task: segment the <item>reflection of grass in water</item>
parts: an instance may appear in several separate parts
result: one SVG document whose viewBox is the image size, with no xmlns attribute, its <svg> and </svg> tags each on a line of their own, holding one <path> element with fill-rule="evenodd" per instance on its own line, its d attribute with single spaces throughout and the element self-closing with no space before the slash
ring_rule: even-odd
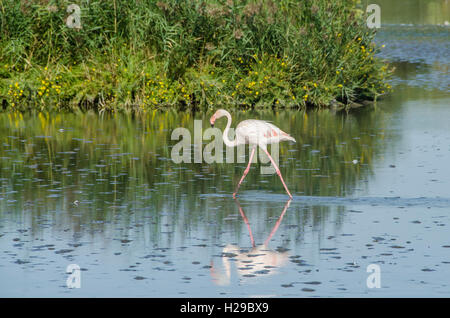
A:
<svg viewBox="0 0 450 318">
<path fill-rule="evenodd" d="M 55 153 L 59 157 L 63 168 L 69 169 L 71 164 L 76 164 L 80 168 L 97 170 L 101 173 L 113 175 L 119 173 L 120 166 L 126 168 L 128 176 L 136 178 L 149 175 L 148 178 L 155 178 L 156 167 L 182 178 L 182 170 L 170 161 L 170 149 L 167 145 L 173 145 L 177 141 L 170 141 L 170 134 L 178 122 L 192 130 L 192 115 L 167 112 L 153 114 L 138 118 L 134 121 L 125 116 L 117 116 L 108 119 L 91 115 L 76 117 L 68 115 L 56 115 L 51 118 L 42 114 L 33 120 L 26 120 L 26 131 L 22 120 L 18 115 L 10 114 L 3 117 L 4 136 L 15 135 L 20 139 L 8 139 L 8 143 L 14 148 L 21 149 L 14 154 L 20 158 L 23 151 L 26 165 L 40 164 L 44 162 L 55 164 Z M 376 138 L 370 135 L 371 131 L 362 131 L 368 124 L 371 118 L 376 119 L 376 112 L 369 112 L 361 117 L 336 115 L 326 112 L 303 112 L 282 115 L 271 118 L 278 125 L 291 133 L 299 142 L 294 145 L 283 144 L 280 148 L 281 157 L 296 155 L 295 162 L 280 161 L 286 170 L 294 170 L 299 163 L 300 168 L 320 169 L 322 175 L 340 171 L 342 162 L 350 162 L 355 159 L 371 165 Z M 209 173 L 216 173 L 218 177 L 225 175 L 233 175 L 233 164 L 216 164 L 210 165 L 186 164 L 185 168 L 201 173 L 204 169 Z M 158 176 L 158 182 L 170 181 L 170 176 Z M 240 115 L 236 121 L 236 125 L 245 116 Z M 37 138 L 30 140 L 34 136 L 47 136 L 47 138 Z M 304 150 L 303 144 L 309 144 L 308 151 Z M 41 160 L 35 156 L 38 148 Z M 317 150 L 319 155 L 312 153 L 309 149 Z M 47 155 L 43 154 L 40 148 L 46 149 Z M 319 157 L 328 155 L 329 161 Z M 287 152 L 294 149 L 298 151 L 294 153 Z M 287 122 L 290 128 L 284 128 Z M 268 118 L 262 113 L 262 118 Z M 12 154 L 2 154 L 8 157 Z M 238 178 L 240 172 L 236 170 Z"/>
<path fill-rule="evenodd" d="M 116 234 L 142 242 L 155 242 L 163 246 L 170 246 L 177 237 L 185 238 L 191 233 L 202 235 L 220 245 L 225 231 L 232 229 L 230 233 L 246 233 L 240 218 L 235 222 L 223 221 L 226 217 L 237 213 L 231 194 L 246 164 L 219 164 L 196 164 L 174 165 L 170 159 L 170 146 L 177 142 L 169 140 L 172 130 L 181 126 L 189 128 L 193 135 L 193 119 L 203 119 L 205 128 L 209 127 L 208 115 L 157 111 L 135 117 L 118 115 L 111 116 L 60 114 L 22 115 L 18 113 L 0 115 L 0 135 L 3 142 L 9 144 L 0 148 L 0 157 L 9 157 L 0 161 L 0 176 L 2 184 L 0 207 L 0 217 L 17 220 L 25 225 L 29 224 L 36 236 L 45 231 L 39 224 L 43 218 L 56 229 L 71 229 L 75 236 L 90 235 L 94 238 L 113 226 Z M 382 152 L 385 145 L 377 134 L 389 125 L 382 113 L 367 109 L 359 114 L 337 115 L 330 112 L 238 112 L 233 114 L 234 126 L 243 119 L 256 118 L 270 120 L 297 138 L 298 144 L 283 144 L 279 147 L 281 168 L 291 190 L 309 195 L 342 195 L 351 194 L 360 181 L 368 177 L 376 154 Z M 287 247 L 290 243 L 307 240 L 304 229 L 312 227 L 321 240 L 328 230 L 325 224 L 334 224 L 332 231 L 339 230 L 343 215 L 329 206 L 301 206 L 293 205 L 282 224 L 296 224 L 298 229 L 283 237 L 280 244 Z M 269 205 L 263 202 L 246 205 L 244 201 L 253 230 L 257 233 L 255 239 L 262 240 L 273 223 L 267 220 L 278 217 L 284 203 Z M 242 189 L 282 193 L 282 187 L 276 176 L 261 177 L 255 165 Z M 201 199 L 198 194 L 221 191 L 230 194 L 229 198 Z M 356 158 L 369 166 L 365 168 L 349 163 Z M 247 238 L 237 235 L 237 239 L 245 245 Z M 49 194 L 60 194 L 59 198 L 48 198 Z M 311 154 L 311 149 L 320 150 L 318 155 Z M 317 178 L 315 174 L 327 175 L 329 178 Z M 265 184 L 258 183 L 263 178 L 271 182 Z M 193 176 L 202 174 L 207 180 Z M 288 161 L 287 157 L 294 157 L 295 161 Z M 335 207 L 340 213 L 345 208 Z M 48 189 L 61 190 L 49 193 Z M 218 123 L 220 129 L 226 124 Z M 72 203 L 79 200 L 78 207 Z M 312 145 L 304 149 L 303 144 Z M 297 170 L 298 168 L 319 170 Z M 12 199 L 18 202 L 6 202 Z"/>
<path fill-rule="evenodd" d="M 50 189 L 60 189 L 59 193 L 64 199 L 59 208 L 66 209 L 76 200 L 89 202 L 95 213 L 105 216 L 113 209 L 106 207 L 126 205 L 130 209 L 137 207 L 152 206 L 157 212 L 163 207 L 177 209 L 184 203 L 187 210 L 198 210 L 196 197 L 202 193 L 218 192 L 231 193 L 241 175 L 245 164 L 188 164 L 176 165 L 170 159 L 170 146 L 178 142 L 169 140 L 172 130 L 180 126 L 188 127 L 193 134 L 193 115 L 189 113 L 155 112 L 134 118 L 116 115 L 110 116 L 58 114 L 41 114 L 23 117 L 19 112 L 0 116 L 0 135 L 4 143 L 9 144 L 0 148 L 0 157 L 9 158 L 1 160 L 2 193 L 13 190 L 18 192 L 6 196 L 18 200 L 20 205 L 40 199 L 50 205 L 54 204 L 55 199 L 47 198 Z M 330 112 L 284 112 L 280 114 L 269 112 L 251 113 L 235 113 L 235 124 L 245 118 L 269 119 L 295 137 L 298 144 L 280 144 L 280 164 L 287 183 L 292 191 L 300 194 L 333 196 L 349 195 L 369 174 L 376 154 L 381 152 L 388 136 L 379 134 L 388 125 L 382 113 L 375 110 L 370 110 L 354 115 L 337 115 Z M 279 192 L 283 189 L 276 176 L 261 176 L 255 164 L 242 189 Z M 355 165 L 350 162 L 355 159 L 360 162 Z M 209 122 L 204 117 L 205 129 Z"/>
<path fill-rule="evenodd" d="M 170 159 L 170 146 L 178 142 L 169 140 L 171 133 L 175 127 L 186 127 L 193 133 L 193 119 L 203 119 L 205 129 L 209 126 L 208 115 L 157 111 L 138 117 L 115 115 L 110 116 L 59 114 L 22 115 L 18 113 L 0 115 L 0 134 L 2 141 L 10 146 L 0 147 L 0 176 L 2 184 L 0 207 L 2 217 L 11 218 L 4 213 L 14 211 L 13 217 L 36 224 L 42 215 L 58 228 L 71 228 L 75 232 L 87 230 L 93 233 L 108 226 L 95 221 L 114 222 L 125 233 L 138 222 L 147 222 L 150 239 L 157 242 L 166 237 L 161 232 L 171 231 L 174 227 L 163 224 L 172 224 L 184 234 L 198 230 L 199 224 L 218 224 L 205 232 L 218 241 L 227 225 L 223 218 L 237 211 L 230 196 L 246 164 L 174 164 Z M 389 140 L 390 136 L 379 136 L 389 124 L 381 111 L 367 110 L 353 115 L 337 115 L 330 112 L 238 112 L 233 114 L 234 126 L 243 119 L 256 118 L 270 120 L 296 138 L 297 144 L 280 144 L 280 163 L 285 180 L 293 192 L 308 195 L 349 195 L 369 174 L 377 153 L 382 152 L 386 144 L 381 138 Z M 335 214 L 328 206 L 306 207 L 292 217 L 300 230 L 305 226 L 323 227 L 326 221 Z M 255 164 L 243 186 L 243 190 L 283 193 L 282 186 L 276 176 L 261 176 Z M 268 217 L 275 217 L 281 212 L 275 207 L 270 209 L 262 202 L 252 206 L 248 216 L 253 216 L 257 211 Z M 219 209 L 209 200 L 201 199 L 198 194 L 215 192 L 229 193 L 230 199 L 219 199 Z M 256 231 L 268 226 L 264 219 L 252 218 Z M 242 224 L 238 222 L 233 225 L 238 233 Z M 355 159 L 368 166 L 350 163 Z M 50 194 L 60 194 L 55 198 L 48 198 Z M 72 204 L 75 200 L 80 202 L 77 208 Z M 304 240 L 301 235 L 291 240 Z M 223 128 L 224 122 L 218 123 L 219 128 Z M 52 193 L 49 189 L 60 190 Z M 318 149 L 318 154 L 310 153 Z M 327 177 L 317 177 L 318 173 Z M 294 212 L 299 207 L 291 207 Z M 32 228 L 39 232 L 39 227 Z M 261 180 L 270 181 L 263 184 Z"/>
</svg>

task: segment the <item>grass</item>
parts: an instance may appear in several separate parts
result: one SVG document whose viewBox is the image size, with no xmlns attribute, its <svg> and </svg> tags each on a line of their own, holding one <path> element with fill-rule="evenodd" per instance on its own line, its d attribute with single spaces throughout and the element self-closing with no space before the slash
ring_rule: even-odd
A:
<svg viewBox="0 0 450 318">
<path fill-rule="evenodd" d="M 392 72 L 385 63 L 374 56 L 379 49 L 372 41 L 375 33 L 365 25 L 365 15 L 354 0 L 325 1 L 219 0 L 166 1 L 86 0 L 76 2 L 81 9 L 80 28 L 70 28 L 65 24 L 70 15 L 66 10 L 71 1 L 59 0 L 22 1 L 0 0 L 0 101 L 4 109 L 13 110 L 94 109 L 100 111 L 145 111 L 149 109 L 170 107 L 204 109 L 214 106 L 265 108 L 274 107 L 327 107 L 338 104 L 345 105 L 364 100 L 373 100 L 389 91 L 390 87 L 385 80 Z"/>
</svg>

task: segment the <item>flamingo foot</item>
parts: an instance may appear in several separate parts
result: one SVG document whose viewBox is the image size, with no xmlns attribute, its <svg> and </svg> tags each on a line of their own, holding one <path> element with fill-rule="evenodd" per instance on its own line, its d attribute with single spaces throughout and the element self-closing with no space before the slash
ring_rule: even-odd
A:
<svg viewBox="0 0 450 318">
<path fill-rule="evenodd" d="M 286 191 L 292 201 L 293 197 L 285 185 L 286 189 Z"/>
</svg>

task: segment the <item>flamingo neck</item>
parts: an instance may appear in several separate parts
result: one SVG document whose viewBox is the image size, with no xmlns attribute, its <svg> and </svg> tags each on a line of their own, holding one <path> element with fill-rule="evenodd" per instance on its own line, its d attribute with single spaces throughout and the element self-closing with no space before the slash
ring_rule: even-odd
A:
<svg viewBox="0 0 450 318">
<path fill-rule="evenodd" d="M 235 147 L 237 144 L 237 140 L 236 136 L 235 138 L 232 142 L 229 138 L 228 135 L 232 120 L 231 115 L 227 112 L 226 111 L 227 123 L 225 130 L 224 128 L 223 136 L 223 140 L 227 147 Z"/>
</svg>

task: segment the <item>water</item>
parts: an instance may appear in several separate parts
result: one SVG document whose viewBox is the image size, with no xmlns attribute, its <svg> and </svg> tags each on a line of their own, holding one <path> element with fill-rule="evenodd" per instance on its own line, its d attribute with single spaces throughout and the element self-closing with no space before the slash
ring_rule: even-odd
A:
<svg viewBox="0 0 450 318">
<path fill-rule="evenodd" d="M 60 114 L 44 115 L 0 114 L 0 296 L 79 297 L 117 296 L 128 297 L 349 297 L 397 297 L 401 296 L 448 297 L 450 290 L 450 173 L 449 86 L 448 41 L 449 29 L 435 26 L 387 27 L 379 32 L 376 40 L 387 45 L 381 54 L 398 67 L 393 83 L 396 92 L 378 102 L 376 106 L 358 110 L 349 114 L 324 111 L 237 112 L 233 114 L 234 124 L 246 118 L 268 119 L 296 138 L 296 144 L 286 142 L 280 145 L 280 168 L 294 199 L 289 201 L 277 176 L 259 174 L 262 163 L 254 164 L 241 188 L 238 202 L 231 195 L 247 163 L 173 163 L 170 151 L 177 142 L 170 139 L 173 128 L 186 127 L 193 133 L 194 119 L 203 119 L 203 128 L 208 129 L 210 114 L 151 112 L 141 117 Z M 81 269 L 81 288 L 68 289 L 66 267 L 76 263 Z M 381 288 L 367 288 L 367 268 L 371 263 L 380 267 Z M 413 51 L 399 47 L 412 48 L 419 43 L 426 49 Z M 216 125 L 222 130 L 226 123 L 221 118 Z"/>
<path fill-rule="evenodd" d="M 450 23 L 450 1 L 446 0 L 398 0 L 394 1 L 386 0 L 361 0 L 361 5 L 365 12 L 366 6 L 370 4 L 377 4 L 380 8 L 381 24 L 423 25 L 443 25 L 446 21 Z"/>
</svg>

